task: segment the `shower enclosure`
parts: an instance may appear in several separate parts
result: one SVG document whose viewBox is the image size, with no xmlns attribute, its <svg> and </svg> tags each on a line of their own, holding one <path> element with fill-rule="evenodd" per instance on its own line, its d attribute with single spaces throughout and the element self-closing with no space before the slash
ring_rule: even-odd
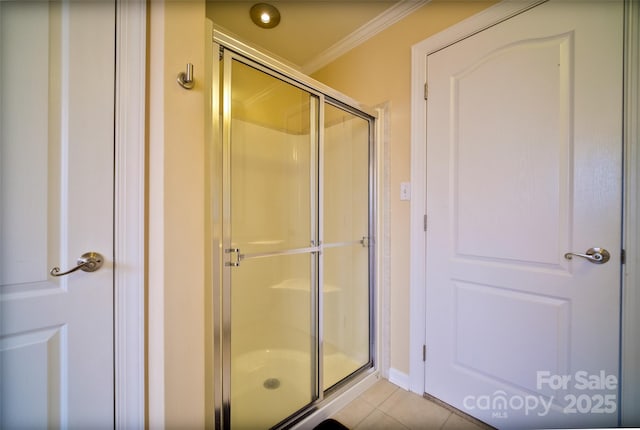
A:
<svg viewBox="0 0 640 430">
<path fill-rule="evenodd" d="M 288 425 L 359 376 L 374 369 L 373 318 L 374 223 L 373 208 L 374 161 L 373 146 L 374 116 L 334 91 L 216 31 L 212 76 L 211 174 L 213 259 L 212 336 L 215 417 L 217 426 L 236 429 L 270 428 Z"/>
</svg>

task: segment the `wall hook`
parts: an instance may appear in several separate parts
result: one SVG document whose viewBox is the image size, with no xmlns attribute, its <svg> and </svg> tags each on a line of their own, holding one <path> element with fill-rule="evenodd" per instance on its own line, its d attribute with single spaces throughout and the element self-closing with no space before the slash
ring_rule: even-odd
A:
<svg viewBox="0 0 640 430">
<path fill-rule="evenodd" d="M 184 88 L 188 90 L 192 89 L 194 87 L 193 72 L 193 64 L 187 62 L 186 69 L 186 73 L 182 72 L 178 75 L 177 82 Z"/>
</svg>

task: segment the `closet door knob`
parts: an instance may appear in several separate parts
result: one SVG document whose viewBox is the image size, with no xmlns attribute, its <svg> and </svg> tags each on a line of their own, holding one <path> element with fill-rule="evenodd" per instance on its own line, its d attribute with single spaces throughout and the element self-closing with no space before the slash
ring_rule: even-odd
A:
<svg viewBox="0 0 640 430">
<path fill-rule="evenodd" d="M 96 252 L 87 252 L 82 255 L 77 261 L 77 266 L 74 267 L 64 272 L 60 273 L 61 269 L 56 266 L 50 270 L 50 275 L 56 277 L 63 276 L 74 272 L 80 270 L 87 272 L 93 272 L 98 270 L 102 266 L 104 259 L 102 255 Z"/>
<path fill-rule="evenodd" d="M 610 253 L 604 248 L 599 248 L 595 247 L 587 250 L 584 254 L 578 253 L 565 253 L 564 256 L 567 260 L 571 260 L 574 256 L 584 258 L 590 262 L 594 264 L 603 264 L 609 261 L 610 257 Z"/>
</svg>

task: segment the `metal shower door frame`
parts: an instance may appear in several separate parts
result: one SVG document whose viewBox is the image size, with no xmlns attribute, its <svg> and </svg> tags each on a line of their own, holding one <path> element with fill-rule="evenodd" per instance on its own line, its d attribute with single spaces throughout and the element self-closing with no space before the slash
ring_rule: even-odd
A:
<svg viewBox="0 0 640 430">
<path fill-rule="evenodd" d="M 369 125 L 369 191 L 368 195 L 369 231 L 369 361 L 351 377 L 333 387 L 329 395 L 338 394 L 359 379 L 355 376 L 375 370 L 375 294 L 376 230 L 375 125 L 376 113 L 353 100 L 330 88 L 214 29 L 213 34 L 213 63 L 211 73 L 211 133 L 213 140 L 209 149 L 209 190 L 211 199 L 208 209 L 212 218 L 210 226 L 211 246 L 211 271 L 212 291 L 208 296 L 213 315 L 207 322 L 210 326 L 212 342 L 207 352 L 209 371 L 204 373 L 213 379 L 213 384 L 206 383 L 208 393 L 205 398 L 212 401 L 214 409 L 210 419 L 215 428 L 230 429 L 231 327 L 231 288 L 230 271 L 232 267 L 225 251 L 231 249 L 230 200 L 230 145 L 231 67 L 232 61 L 238 61 L 303 90 L 317 98 L 318 112 L 309 112 L 318 119 L 311 121 L 317 123 L 315 156 L 310 161 L 316 165 L 315 176 L 310 178 L 316 204 L 311 213 L 311 228 L 315 227 L 314 246 L 293 251 L 297 253 L 308 253 L 313 256 L 311 274 L 316 280 L 312 282 L 311 315 L 315 336 L 314 357 L 316 373 L 312 386 L 314 393 L 314 400 L 298 413 L 287 418 L 277 426 L 289 424 L 307 415 L 325 400 L 325 389 L 322 385 L 323 371 L 323 335 L 321 316 L 323 311 L 322 288 L 323 282 L 322 263 L 323 185 L 324 104 L 329 104 L 367 120 Z M 266 257 L 266 255 L 247 255 L 245 259 Z"/>
</svg>

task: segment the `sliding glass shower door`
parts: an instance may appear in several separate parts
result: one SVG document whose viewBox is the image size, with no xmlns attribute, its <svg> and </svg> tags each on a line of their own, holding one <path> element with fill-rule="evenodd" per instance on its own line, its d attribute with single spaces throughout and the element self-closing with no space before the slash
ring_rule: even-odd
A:
<svg viewBox="0 0 640 430">
<path fill-rule="evenodd" d="M 219 353 L 222 360 L 219 410 L 224 429 L 256 429 L 277 427 L 321 401 L 356 372 L 373 367 L 372 300 L 371 264 L 373 260 L 372 177 L 372 140 L 373 118 L 299 81 L 225 48 L 220 69 L 221 142 L 219 171 L 222 175 L 220 207 L 223 265 L 220 295 L 222 311 Z"/>
<path fill-rule="evenodd" d="M 370 248 L 371 242 L 370 221 L 370 121 L 343 108 L 325 102 L 322 151 L 323 171 L 322 180 L 323 210 L 322 235 L 323 239 L 322 282 L 323 305 L 322 326 L 323 346 L 322 350 L 323 388 L 328 389 L 369 362 L 371 349 L 370 280 Z"/>
<path fill-rule="evenodd" d="M 225 132 L 226 196 L 224 205 L 228 231 L 225 247 L 230 303 L 230 377 L 231 429 L 270 428 L 316 399 L 318 390 L 315 376 L 317 372 L 317 328 L 316 319 L 318 230 L 316 217 L 318 197 L 317 192 L 318 137 L 317 132 L 318 97 L 302 89 L 237 60 L 230 55 L 225 67 L 225 82 L 228 87 L 225 109 L 229 109 L 228 122 Z"/>
</svg>

